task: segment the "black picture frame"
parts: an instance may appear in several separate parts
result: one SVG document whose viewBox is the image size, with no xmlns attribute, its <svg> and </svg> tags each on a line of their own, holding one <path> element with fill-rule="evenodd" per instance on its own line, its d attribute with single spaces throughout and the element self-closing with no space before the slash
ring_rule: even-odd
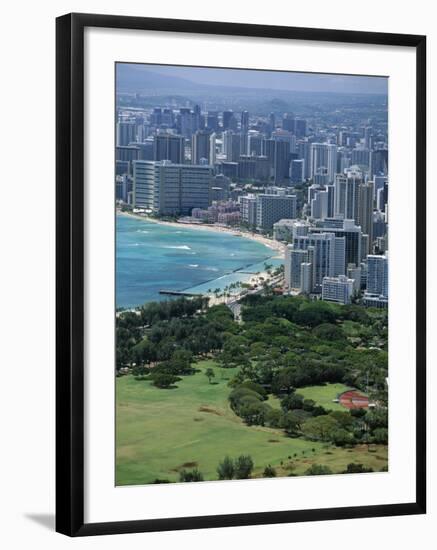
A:
<svg viewBox="0 0 437 550">
<path fill-rule="evenodd" d="M 56 128 L 57 138 L 56 153 L 57 207 L 56 268 L 57 277 L 56 300 L 56 375 L 56 531 L 71 536 L 79 536 L 267 524 L 419 514 L 426 512 L 426 377 L 425 372 L 426 350 L 426 255 L 426 205 L 425 200 L 426 152 L 426 36 L 244 24 L 73 13 L 56 19 Z M 415 49 L 417 63 L 416 86 L 416 163 L 417 222 L 416 231 L 416 343 L 416 500 L 406 503 L 321 509 L 265 512 L 98 523 L 84 523 L 84 218 L 84 31 L 85 27 L 97 27 L 238 36 L 307 40 L 316 41 L 401 46 Z"/>
</svg>

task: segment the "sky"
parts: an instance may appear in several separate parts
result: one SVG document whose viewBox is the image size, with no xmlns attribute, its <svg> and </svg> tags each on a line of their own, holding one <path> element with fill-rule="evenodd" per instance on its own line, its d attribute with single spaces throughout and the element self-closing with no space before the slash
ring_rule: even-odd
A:
<svg viewBox="0 0 437 550">
<path fill-rule="evenodd" d="M 232 86 L 248 88 L 256 88 L 289 91 L 327 92 L 344 93 L 387 94 L 388 78 L 377 76 L 361 76 L 309 73 L 296 73 L 290 72 L 234 69 L 221 69 L 198 67 L 164 66 L 160 65 L 142 65 L 142 70 L 173 77 L 183 78 L 195 83 L 217 86 Z"/>
</svg>

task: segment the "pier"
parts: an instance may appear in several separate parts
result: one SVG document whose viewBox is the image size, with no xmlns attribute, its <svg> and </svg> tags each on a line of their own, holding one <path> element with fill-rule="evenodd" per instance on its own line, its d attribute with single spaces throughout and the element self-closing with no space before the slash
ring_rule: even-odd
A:
<svg viewBox="0 0 437 550">
<path fill-rule="evenodd" d="M 159 294 L 164 295 L 182 296 L 191 297 L 195 297 L 202 296 L 202 294 L 198 293 L 193 293 L 182 291 L 173 290 L 161 289 L 160 291 L 159 289 Z"/>
</svg>

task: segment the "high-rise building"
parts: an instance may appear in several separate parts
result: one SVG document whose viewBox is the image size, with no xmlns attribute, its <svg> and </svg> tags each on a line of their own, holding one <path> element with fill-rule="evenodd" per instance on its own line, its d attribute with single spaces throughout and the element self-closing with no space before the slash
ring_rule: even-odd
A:
<svg viewBox="0 0 437 550">
<path fill-rule="evenodd" d="M 242 133 L 247 135 L 249 130 L 249 113 L 247 110 L 243 110 L 241 114 L 241 131 Z"/>
<path fill-rule="evenodd" d="M 358 211 L 357 220 L 357 225 L 361 226 L 362 233 L 368 235 L 368 247 L 366 251 L 368 253 L 372 252 L 373 242 L 373 182 L 359 184 Z"/>
<path fill-rule="evenodd" d="M 348 278 L 353 280 L 354 282 L 353 287 L 354 293 L 358 293 L 360 291 L 361 287 L 361 268 L 359 265 L 358 267 L 354 264 L 349 264 L 347 268 L 347 276 Z"/>
<path fill-rule="evenodd" d="M 328 190 L 321 190 L 316 192 L 314 197 L 311 201 L 311 218 L 316 219 L 324 219 L 328 217 Z"/>
<path fill-rule="evenodd" d="M 280 183 L 289 182 L 290 151 L 290 145 L 288 141 L 275 140 L 274 155 L 274 165 L 273 170 L 274 180 L 276 184 Z"/>
<path fill-rule="evenodd" d="M 301 265 L 301 283 L 300 290 L 302 294 L 310 294 L 312 291 L 312 280 L 313 282 L 312 266 L 311 262 L 303 262 Z M 308 252 L 310 257 L 312 253 L 312 248 L 310 247 Z"/>
<path fill-rule="evenodd" d="M 128 146 L 130 142 L 135 142 L 137 138 L 137 128 L 136 123 L 132 122 L 121 121 L 117 123 L 116 132 L 116 146 Z"/>
<path fill-rule="evenodd" d="M 312 201 L 314 199 L 317 194 L 318 193 L 324 190 L 324 187 L 317 184 L 313 184 L 308 187 L 307 194 L 307 201 L 310 206 Z"/>
<path fill-rule="evenodd" d="M 263 136 L 260 134 L 256 134 L 250 133 L 248 137 L 248 154 L 250 155 L 259 156 L 264 155 L 263 146 Z"/>
<path fill-rule="evenodd" d="M 257 197 L 254 195 L 248 195 L 240 197 L 239 201 L 241 206 L 241 216 L 243 221 L 247 223 L 251 227 L 255 227 L 257 219 Z"/>
<path fill-rule="evenodd" d="M 358 217 L 359 193 L 359 186 L 362 182 L 361 175 L 362 174 L 351 172 L 345 175 L 337 174 L 335 179 L 334 200 L 334 216 L 356 221 Z"/>
<path fill-rule="evenodd" d="M 150 124 L 153 126 L 158 127 L 161 125 L 162 121 L 162 109 L 159 107 L 155 107 L 152 112 L 150 116 Z"/>
<path fill-rule="evenodd" d="M 116 160 L 115 167 L 115 175 L 118 176 L 124 175 L 130 173 L 130 169 L 131 165 L 130 161 Z"/>
<path fill-rule="evenodd" d="M 376 175 L 383 175 L 387 176 L 388 172 L 388 149 L 378 149 L 371 152 L 371 176 Z"/>
<path fill-rule="evenodd" d="M 276 128 L 276 119 L 274 111 L 269 114 L 269 122 L 270 132 L 273 132 Z"/>
<path fill-rule="evenodd" d="M 379 256 L 381 255 L 367 255 L 367 279 L 366 292 L 372 294 L 380 295 L 388 298 L 388 255 Z"/>
<path fill-rule="evenodd" d="M 324 277 L 334 277 L 345 273 L 344 269 L 345 261 L 345 237 L 338 237 L 333 233 L 310 233 L 306 236 L 293 238 L 293 245 L 294 249 L 298 249 L 312 251 L 308 260 L 312 265 L 312 292 L 320 293 L 322 289 L 322 282 Z"/>
<path fill-rule="evenodd" d="M 295 127 L 295 117 L 293 113 L 285 113 L 282 119 L 282 129 L 294 133 Z"/>
<path fill-rule="evenodd" d="M 304 119 L 296 118 L 295 121 L 295 125 L 294 134 L 295 134 L 297 138 L 303 138 L 306 136 L 307 130 L 307 121 Z"/>
<path fill-rule="evenodd" d="M 333 218 L 334 216 L 335 193 L 335 186 L 333 185 L 328 185 L 325 187 L 328 194 L 328 205 L 327 210 L 328 212 L 326 217 L 329 218 Z"/>
<path fill-rule="evenodd" d="M 213 180 L 211 167 L 207 166 L 176 164 L 166 161 L 134 161 L 134 183 L 133 187 L 134 203 L 136 207 L 143 208 L 162 215 L 185 215 L 190 214 L 193 208 L 207 208 L 209 204 L 210 190 Z"/>
<path fill-rule="evenodd" d="M 287 218 L 291 219 L 296 218 L 297 210 L 296 195 L 281 195 L 259 194 L 257 197 L 257 227 L 264 230 L 272 230 L 274 223 L 275 223 L 282 219 Z"/>
<path fill-rule="evenodd" d="M 280 184 L 289 181 L 290 159 L 290 143 L 287 141 L 283 141 L 279 139 L 266 139 L 263 143 L 263 147 L 264 155 L 268 158 L 272 176 L 276 184 Z"/>
<path fill-rule="evenodd" d="M 127 161 L 131 162 L 139 159 L 140 148 L 130 145 L 125 146 L 117 146 L 116 149 L 116 157 L 115 155 L 116 160 Z"/>
<path fill-rule="evenodd" d="M 316 221 L 316 227 L 311 227 L 310 230 L 313 233 L 330 232 L 334 233 L 337 237 L 345 237 L 345 267 L 343 273 L 346 273 L 346 267 L 350 264 L 359 265 L 362 259 L 361 244 L 361 228 L 355 225 L 354 220 L 347 220 L 332 218 L 327 218 L 321 221 Z"/>
<path fill-rule="evenodd" d="M 184 161 L 184 139 L 182 136 L 170 134 L 157 134 L 154 139 L 154 152 L 153 161 L 163 161 L 165 160 L 170 161 L 175 164 L 182 164 Z"/>
<path fill-rule="evenodd" d="M 317 169 L 317 170 L 313 175 L 313 184 L 325 187 L 329 184 L 329 176 L 328 171 L 325 167 L 321 167 Z"/>
<path fill-rule="evenodd" d="M 373 240 L 377 239 L 378 237 L 382 237 L 386 235 L 387 231 L 387 226 L 384 213 L 378 210 L 373 212 Z"/>
<path fill-rule="evenodd" d="M 294 239 L 298 237 L 303 237 L 308 236 L 310 227 L 312 227 L 310 225 L 307 221 L 299 220 L 295 222 L 293 228 L 293 239 Z"/>
<path fill-rule="evenodd" d="M 296 151 L 296 139 L 294 135 L 292 133 L 282 129 L 277 129 L 271 133 L 271 139 L 275 140 L 276 141 L 280 141 L 287 142 L 289 145 L 289 153 L 295 153 Z"/>
<path fill-rule="evenodd" d="M 291 161 L 290 175 L 290 179 L 291 183 L 295 184 L 299 184 L 303 182 L 304 180 L 304 160 L 302 159 L 295 159 Z"/>
<path fill-rule="evenodd" d="M 303 171 L 304 179 L 307 180 L 311 178 L 311 159 L 312 161 L 311 152 L 311 142 L 304 140 L 297 142 L 297 152 L 299 156 L 304 162 L 304 169 Z"/>
<path fill-rule="evenodd" d="M 223 130 L 236 130 L 237 128 L 237 121 L 234 115 L 233 111 L 229 110 L 223 112 L 222 123 Z"/>
<path fill-rule="evenodd" d="M 245 180 L 252 179 L 264 181 L 268 181 L 269 177 L 270 171 L 269 163 L 267 157 L 263 156 L 255 156 L 243 155 L 239 157 L 238 164 L 238 178 Z"/>
<path fill-rule="evenodd" d="M 230 130 L 226 130 L 228 131 L 223 132 L 223 146 L 225 155 L 228 162 L 238 162 L 239 158 L 241 154 L 241 135 L 234 132 Z"/>
<path fill-rule="evenodd" d="M 284 273 L 285 283 L 288 290 L 301 290 L 302 279 L 301 264 L 308 261 L 308 250 L 296 249 L 292 245 L 288 245 L 285 250 L 284 269 Z"/>
<path fill-rule="evenodd" d="M 209 111 L 206 115 L 206 129 L 211 131 L 216 133 L 219 129 L 219 121 L 218 112 L 216 111 Z"/>
<path fill-rule="evenodd" d="M 164 108 L 162 111 L 161 120 L 161 124 L 171 129 L 174 123 L 174 114 L 172 109 L 168 108 Z"/>
<path fill-rule="evenodd" d="M 154 160 L 154 138 L 148 138 L 142 142 L 138 142 L 130 143 L 129 146 L 133 146 L 139 148 L 139 153 L 138 160 Z"/>
<path fill-rule="evenodd" d="M 178 130 L 182 136 L 188 139 L 191 139 L 192 134 L 197 130 L 196 115 L 188 108 L 182 108 L 179 110 L 178 125 Z"/>
<path fill-rule="evenodd" d="M 191 164 L 201 164 L 206 162 L 207 164 L 214 165 L 215 161 L 215 134 L 208 131 L 200 130 L 193 134 L 192 138 L 191 153 Z"/>
<path fill-rule="evenodd" d="M 351 157 L 351 161 L 352 165 L 358 165 L 362 170 L 368 171 L 371 163 L 370 158 L 370 154 L 371 154 L 369 149 L 360 148 L 356 148 L 352 150 Z"/>
<path fill-rule="evenodd" d="M 367 279 L 366 290 L 363 299 L 363 303 L 368 306 L 382 308 L 388 307 L 388 252 L 384 256 L 374 255 L 367 255 Z"/>
<path fill-rule="evenodd" d="M 312 177 L 318 172 L 320 168 L 326 168 L 328 179 L 328 184 L 334 182 L 336 167 L 337 146 L 335 144 L 321 143 L 311 143 L 311 173 L 310 177 Z"/>
<path fill-rule="evenodd" d="M 354 290 L 353 286 L 355 281 L 344 275 L 340 275 L 337 277 L 324 277 L 322 284 L 322 300 L 343 304 L 347 304 L 350 303 Z"/>
<path fill-rule="evenodd" d="M 210 190 L 210 204 L 215 201 L 225 201 L 229 199 L 230 183 L 231 183 L 230 179 L 223 175 L 224 174 L 220 174 L 215 176 L 212 182 L 212 186 Z"/>
</svg>

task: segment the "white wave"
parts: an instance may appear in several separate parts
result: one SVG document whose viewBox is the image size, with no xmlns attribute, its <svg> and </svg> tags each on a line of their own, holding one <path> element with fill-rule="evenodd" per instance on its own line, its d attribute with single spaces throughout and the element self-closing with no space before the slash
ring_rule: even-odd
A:
<svg viewBox="0 0 437 550">
<path fill-rule="evenodd" d="M 141 230 L 139 229 L 135 232 L 146 234 L 151 233 L 147 230 Z"/>
<path fill-rule="evenodd" d="M 168 245 L 170 246 L 165 246 L 164 248 L 171 249 L 188 250 L 192 250 L 190 249 L 192 248 L 187 245 L 178 245 L 172 246 Z"/>
<path fill-rule="evenodd" d="M 199 267 L 199 264 L 189 264 L 189 268 L 190 267 L 196 268 Z"/>
<path fill-rule="evenodd" d="M 208 271 L 212 271 L 215 272 L 219 271 L 219 269 L 215 267 L 205 267 L 204 269 Z"/>
</svg>

